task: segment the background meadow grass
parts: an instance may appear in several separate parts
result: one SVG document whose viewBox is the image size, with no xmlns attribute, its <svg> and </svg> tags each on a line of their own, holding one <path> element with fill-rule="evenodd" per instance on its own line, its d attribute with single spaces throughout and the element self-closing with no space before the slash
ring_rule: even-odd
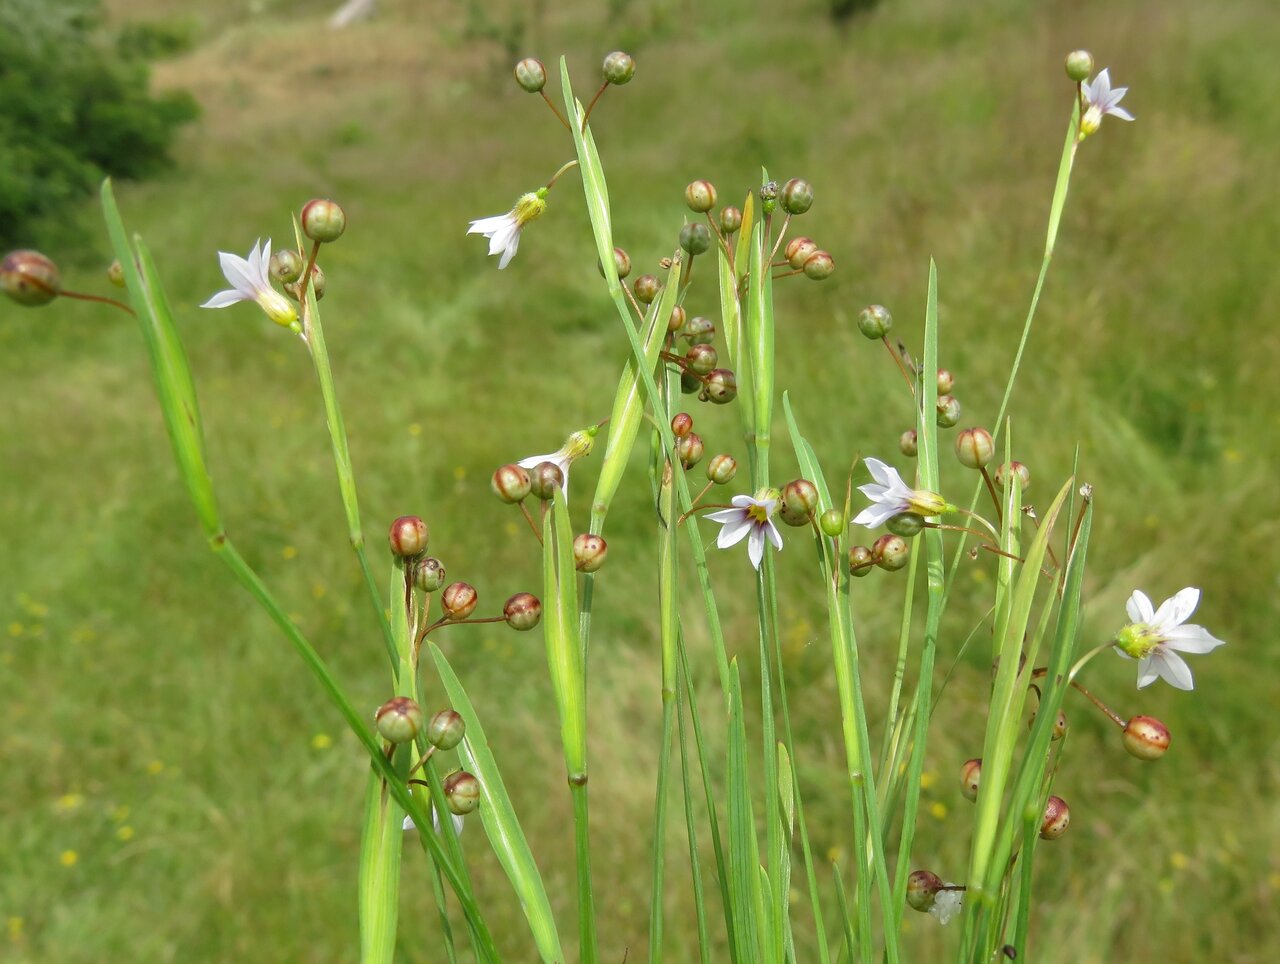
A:
<svg viewBox="0 0 1280 964">
<path fill-rule="evenodd" d="M 642 272 L 673 247 L 688 180 L 709 177 L 726 203 L 755 185 L 759 166 L 812 180 L 819 200 L 798 226 L 832 252 L 840 269 L 829 282 L 778 285 L 779 376 L 830 474 L 856 454 L 892 454 L 911 413 L 896 370 L 851 324 L 866 302 L 889 305 L 907 344 L 918 347 L 929 256 L 939 262 L 942 352 L 971 425 L 994 417 L 1034 279 L 1070 96 L 1061 55 L 1085 44 L 1130 92 L 1135 125 L 1110 122 L 1082 147 L 1056 257 L 1013 405 L 1015 447 L 1042 502 L 1070 470 L 1076 445 L 1098 501 L 1088 580 L 1087 641 L 1114 633 L 1134 585 L 1161 599 L 1188 583 L 1205 589 L 1199 619 L 1230 645 L 1195 664 L 1197 691 L 1133 690 L 1133 665 L 1101 656 L 1085 682 L 1123 713 L 1151 712 L 1171 725 L 1174 749 L 1156 766 L 1126 756 L 1115 730 L 1081 700 L 1069 700 L 1070 746 L 1056 788 L 1072 804 L 1073 830 L 1041 855 L 1034 961 L 1272 961 L 1280 874 L 1274 687 L 1278 568 L 1274 467 L 1280 454 L 1280 289 L 1272 269 L 1280 219 L 1274 161 L 1280 146 L 1280 18 L 1266 0 L 1043 4 L 911 0 L 833 27 L 817 2 L 784 9 L 720 3 L 491 5 L 494 23 L 529 17 L 522 54 L 567 55 L 584 89 L 607 50 L 626 45 L 638 58 L 635 82 L 606 96 L 592 121 L 610 179 L 617 239 Z M 222 284 L 213 253 L 289 236 L 289 213 L 314 194 L 340 199 L 351 227 L 327 255 L 326 326 L 371 545 L 394 515 L 421 513 L 450 575 L 476 584 L 484 611 L 539 582 L 537 554 L 518 517 L 489 495 L 488 473 L 606 415 L 627 349 L 599 280 L 577 183 L 567 178 L 502 274 L 464 227 L 544 181 L 572 151 L 556 121 L 511 81 L 503 43 L 474 38 L 474 9 L 386 0 L 380 19 L 334 34 L 301 3 L 227 4 L 209 13 L 171 0 L 114 1 L 119 16 L 194 19 L 201 43 L 157 71 L 157 84 L 192 89 L 205 112 L 179 143 L 177 172 L 161 181 L 116 187 L 124 214 L 156 252 L 195 369 L 223 511 L 238 544 L 288 603 L 361 706 L 388 696 L 381 644 L 346 543 L 314 376 L 301 345 L 248 308 L 208 314 L 194 307 Z M 274 629 L 208 554 L 172 465 L 138 332 L 124 316 L 66 302 L 34 313 L 0 307 L 0 566 L 0 715 L 4 752 L 0 958 L 18 961 L 189 960 L 342 961 L 356 956 L 355 875 L 365 762 Z M 610 563 L 597 582 L 590 707 L 597 901 L 606 960 L 646 953 L 649 831 L 659 703 L 651 505 L 639 461 L 609 520 Z M 440 636 L 482 714 L 566 931 L 573 931 L 572 832 L 543 653 L 537 639 L 479 625 Z M 850 836 L 820 595 L 803 550 L 781 556 L 786 664 L 814 851 L 847 858 Z M 915 865 L 961 874 L 969 826 L 957 769 L 979 750 L 986 668 L 980 644 L 961 657 L 936 713 Z M 881 572 L 854 586 L 872 716 L 888 695 L 901 582 Z M 495 935 L 513 961 L 531 957 L 518 907 L 475 828 L 463 837 Z M 401 920 L 403 960 L 440 960 L 425 860 L 409 847 Z M 714 559 L 731 646 L 755 649 L 747 565 L 738 552 Z M 987 562 L 964 567 L 938 659 L 945 672 L 988 599 Z M 694 955 L 680 826 L 670 839 L 668 959 Z M 80 262 L 64 265 L 69 287 L 102 291 L 107 248 L 94 208 L 86 204 Z M 685 621 L 714 739 L 716 684 L 697 606 Z M 734 412 L 692 410 L 708 450 L 740 453 Z M 929 960 L 957 936 L 915 915 L 912 959 Z M 715 281 L 705 272 L 688 306 L 715 315 Z M 573 473 L 581 512 L 597 466 L 590 459 Z M 972 480 L 952 464 L 947 489 L 967 496 Z M 777 478 L 791 471 L 780 434 Z"/>
</svg>

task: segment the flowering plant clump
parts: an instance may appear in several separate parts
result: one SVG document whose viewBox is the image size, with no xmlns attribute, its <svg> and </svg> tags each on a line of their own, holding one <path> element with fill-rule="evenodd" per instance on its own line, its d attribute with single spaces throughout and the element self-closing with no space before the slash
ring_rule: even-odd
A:
<svg viewBox="0 0 1280 964">
<path fill-rule="evenodd" d="M 924 327 L 891 343 L 892 313 L 877 303 L 858 313 L 857 332 L 889 354 L 849 352 L 848 365 L 888 364 L 896 396 L 884 399 L 884 439 L 897 438 L 910 472 L 845 450 L 819 455 L 802 425 L 803 403 L 777 391 L 774 286 L 829 279 L 838 259 L 792 225 L 821 199 L 808 180 L 768 175 L 720 206 L 721 191 L 701 177 L 673 200 L 666 242 L 631 283 L 632 258 L 615 237 L 608 183 L 589 120 L 607 92 L 636 78 L 634 58 L 611 51 L 585 109 L 561 61 L 562 113 L 547 94 L 548 69 L 532 57 L 515 66 L 517 84 L 543 98 L 567 133 L 568 160 L 542 189 L 522 195 L 509 213 L 470 222 L 505 270 L 558 178 L 577 168 L 603 287 L 591 309 L 616 314 L 612 356 L 620 375 L 611 408 L 553 452 L 497 466 L 490 481 L 494 496 L 525 519 L 506 529 L 542 573 L 540 594 L 519 590 L 494 607 L 470 581 L 448 581 L 426 518 L 401 514 L 385 530 L 389 585 L 380 587 L 364 541 L 356 483 L 318 306 L 328 246 L 354 234 L 339 203 L 320 197 L 302 206 L 292 247 L 255 244 L 248 258 L 219 253 L 228 284 L 202 307 L 250 301 L 300 336 L 317 376 L 351 548 L 369 594 L 369 651 L 386 659 L 385 694 L 376 712 L 359 708 L 299 625 L 227 535 L 209 471 L 193 377 L 151 259 L 127 234 L 108 184 L 103 208 L 130 304 L 64 290 L 55 263 L 37 251 L 14 252 L 0 264 L 0 290 L 27 307 L 70 297 L 108 303 L 136 315 L 153 358 L 158 395 L 183 480 L 212 550 L 277 625 L 369 758 L 358 889 L 362 961 L 395 960 L 398 927 L 401 859 L 430 862 L 444 957 L 499 961 L 498 943 L 470 877 L 475 848 L 489 846 L 526 919 L 518 960 L 622 960 L 628 937 L 598 929 L 593 895 L 602 892 L 589 818 L 588 659 L 608 658 L 610 647 L 592 638 L 597 580 L 610 585 L 612 559 L 630 560 L 623 592 L 655 600 L 643 642 L 657 665 L 650 909 L 651 960 L 661 959 L 667 918 L 686 911 L 696 920 L 703 960 L 729 946 L 732 961 L 911 960 L 906 909 L 949 923 L 955 960 L 1038 959 L 1030 918 L 1035 861 L 1051 861 L 1072 816 L 1054 781 L 1070 770 L 1065 703 L 1080 696 L 1121 730 L 1120 744 L 1135 760 L 1158 760 L 1172 745 L 1168 727 L 1147 713 L 1118 714 L 1077 679 L 1106 648 L 1138 661 L 1139 689 L 1159 678 L 1188 691 L 1193 679 L 1179 653 L 1207 653 L 1223 643 L 1189 620 L 1201 593 L 1187 587 L 1157 608 L 1138 590 L 1128 600 L 1129 625 L 1082 655 L 1084 571 L 1096 496 L 1093 486 L 1066 477 L 1037 506 L 1002 404 L 988 425 L 959 429 L 963 373 L 942 367 L 936 267 L 929 265 Z M 475 702 L 447 650 L 473 624 L 499 624 L 546 649 L 549 712 L 557 721 L 573 840 L 529 840 L 501 765 L 518 747 L 494 753 Z M 977 629 L 983 665 L 969 702 L 987 702 L 966 731 L 954 794 L 973 803 L 966 854 L 943 875 L 910 867 L 931 846 L 916 836 L 934 703 L 966 684 L 935 686 L 935 666 L 962 662 L 947 610 L 956 572 L 967 565 L 992 594 Z M 834 686 L 830 739 L 840 741 L 848 818 L 821 829 L 823 841 L 839 836 L 833 878 L 817 862 L 804 802 L 829 754 L 795 738 L 778 614 L 824 625 L 819 655 Z M 1041 266 L 1021 342 L 1026 342 L 1054 247 L 1079 146 L 1107 114 L 1131 121 L 1105 68 L 1089 83 L 1093 57 L 1076 50 L 1065 65 L 1075 88 Z M 863 613 L 889 602 L 901 618 L 896 672 L 884 680 L 858 660 Z M 576 955 L 550 898 L 534 852 L 571 849 L 575 887 Z M 668 805 L 679 773 L 693 896 L 670 901 Z M 592 498 L 570 516 L 568 476 L 608 426 Z M 646 537 L 627 527 L 603 534 L 624 481 L 653 524 Z M 944 499 L 942 451 L 956 455 L 947 472 L 974 471 L 967 508 Z M 714 545 L 728 550 L 745 541 L 752 572 L 709 552 L 698 517 L 719 525 Z M 754 608 L 756 647 L 721 612 L 728 598 Z M 730 432 L 718 418 L 695 431 L 692 401 L 729 407 Z M 652 585 L 640 583 L 640 539 L 652 538 Z M 752 495 L 703 501 L 742 474 Z M 889 528 L 869 546 L 854 543 L 852 526 Z M 782 568 L 813 592 L 779 591 Z M 843 946 L 832 947 L 831 907 L 839 909 Z M 770 444 L 783 420 L 790 449 L 779 455 Z M 404 830 L 416 832 L 424 853 L 404 854 Z M 465 814 L 476 814 L 467 848 L 459 842 Z M 800 475 L 777 482 L 780 457 Z M 794 547 L 784 558 L 780 521 Z M 449 704 L 426 712 L 424 696 Z"/>
</svg>

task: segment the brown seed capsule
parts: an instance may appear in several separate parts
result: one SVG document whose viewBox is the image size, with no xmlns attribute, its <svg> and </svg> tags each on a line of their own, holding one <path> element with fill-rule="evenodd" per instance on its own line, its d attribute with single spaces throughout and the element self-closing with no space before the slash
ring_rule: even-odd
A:
<svg viewBox="0 0 1280 964">
<path fill-rule="evenodd" d="M 869 574 L 876 562 L 871 549 L 865 546 L 858 545 L 851 548 L 848 555 L 849 571 L 852 576 L 861 578 Z"/>
<path fill-rule="evenodd" d="M 960 776 L 962 793 L 969 801 L 976 801 L 979 788 L 981 772 L 981 758 L 974 758 L 965 762 L 962 767 Z"/>
<path fill-rule="evenodd" d="M 426 552 L 429 540 L 428 525 L 418 516 L 403 516 L 394 520 L 390 527 L 388 537 L 391 550 L 396 557 L 403 559 L 415 558 Z"/>
<path fill-rule="evenodd" d="M 955 453 L 961 464 L 972 469 L 978 469 L 988 464 L 995 455 L 995 444 L 992 436 L 985 428 L 976 427 L 966 429 L 958 433 L 955 442 Z"/>
<path fill-rule="evenodd" d="M 394 744 L 402 744 L 414 739 L 424 723 L 424 715 L 416 702 L 410 698 L 401 696 L 393 698 L 385 703 L 375 712 L 375 723 L 379 734 L 385 739 Z"/>
<path fill-rule="evenodd" d="M 688 435 L 693 429 L 693 417 L 687 413 L 682 412 L 676 414 L 671 421 L 671 429 L 676 438 L 682 438 Z"/>
<path fill-rule="evenodd" d="M 784 255 L 792 269 L 801 269 L 809 257 L 819 250 L 817 243 L 808 237 L 798 236 L 790 240 L 784 248 Z"/>
<path fill-rule="evenodd" d="M 491 488 L 495 495 L 502 501 L 509 504 L 517 504 L 530 494 L 531 486 L 531 480 L 528 471 L 516 464 L 508 464 L 500 467 L 495 471 L 491 479 Z"/>
<path fill-rule="evenodd" d="M 465 722 L 460 714 L 451 709 L 445 709 L 436 713 L 427 724 L 426 735 L 428 742 L 442 750 L 450 750 L 457 746 L 465 735 Z"/>
<path fill-rule="evenodd" d="M 741 226 L 743 217 L 741 210 L 733 206 L 729 206 L 722 209 L 719 216 L 720 226 L 723 233 L 727 235 L 731 235 L 739 230 Z"/>
<path fill-rule="evenodd" d="M 994 473 L 994 481 L 997 487 L 1004 489 L 1005 481 L 1010 472 L 1016 473 L 1020 481 L 1020 489 L 1024 492 L 1029 488 L 1031 480 L 1029 469 L 1022 462 L 1014 461 L 1001 464 Z"/>
<path fill-rule="evenodd" d="M 0 290 L 18 304 L 29 307 L 40 306 L 53 301 L 61 291 L 59 270 L 53 261 L 38 251 L 30 250 L 19 250 L 8 253 L 0 263 Z"/>
<path fill-rule="evenodd" d="M 905 456 L 913 458 L 917 456 L 918 452 L 918 446 L 917 433 L 913 428 L 903 432 L 899 440 L 899 444 L 900 450 Z"/>
<path fill-rule="evenodd" d="M 946 428 L 954 427 L 959 422 L 961 411 L 960 402 L 949 394 L 937 398 L 936 422 L 939 427 Z"/>
<path fill-rule="evenodd" d="M 631 261 L 628 254 L 624 250 L 619 247 L 614 247 L 614 263 L 616 272 L 620 280 L 625 278 L 631 273 Z M 601 277 L 605 277 L 605 273 L 601 262 L 597 259 L 597 267 Z"/>
<path fill-rule="evenodd" d="M 714 322 L 707 318 L 698 316 L 689 320 L 681 333 L 682 337 L 692 345 L 697 344 L 710 344 L 714 341 L 715 329 Z"/>
<path fill-rule="evenodd" d="M 715 348 L 708 344 L 698 344 L 690 347 L 686 353 L 685 358 L 688 369 L 698 375 L 706 375 L 715 369 L 718 359 L 718 354 Z"/>
<path fill-rule="evenodd" d="M 473 812 L 479 806 L 481 789 L 478 779 L 467 771 L 458 771 L 447 776 L 443 782 L 443 789 L 448 807 L 453 813 L 461 816 Z"/>
<path fill-rule="evenodd" d="M 812 185 L 808 182 L 799 178 L 792 178 L 783 185 L 780 197 L 780 201 L 784 211 L 794 216 L 803 214 L 809 210 L 813 202 L 814 196 Z"/>
<path fill-rule="evenodd" d="M 906 901 L 914 910 L 926 912 L 933 907 L 937 893 L 945 886 L 941 878 L 926 870 L 917 870 L 910 873 L 908 877 L 906 892 Z"/>
<path fill-rule="evenodd" d="M 425 557 L 416 561 L 413 568 L 414 582 L 419 590 L 429 593 L 437 591 L 444 583 L 446 576 L 446 569 L 439 559 L 432 557 Z"/>
<path fill-rule="evenodd" d="M 689 470 L 701 460 L 704 450 L 703 442 L 697 433 L 691 433 L 677 441 L 677 454 L 684 469 Z"/>
<path fill-rule="evenodd" d="M 819 498 L 816 486 L 806 479 L 798 479 L 788 483 L 782 490 L 779 510 L 779 514 L 783 522 L 790 526 L 797 527 L 809 524 L 818 507 Z"/>
<path fill-rule="evenodd" d="M 803 264 L 802 269 L 806 277 L 812 280 L 824 280 L 832 275 L 835 269 L 834 261 L 830 254 L 823 250 L 817 250 L 810 255 Z"/>
<path fill-rule="evenodd" d="M 575 537 L 573 544 L 573 552 L 576 570 L 585 573 L 592 573 L 598 571 L 606 561 L 608 549 L 606 541 L 599 535 L 587 533 L 581 533 Z"/>
<path fill-rule="evenodd" d="M 272 278 L 284 284 L 296 282 L 301 276 L 305 267 L 304 261 L 297 251 L 290 248 L 283 248 L 272 253 L 269 265 L 269 272 Z"/>
<path fill-rule="evenodd" d="M 951 394 L 954 386 L 954 375 L 947 369 L 941 368 L 937 370 L 937 392 L 939 396 Z"/>
<path fill-rule="evenodd" d="M 1055 795 L 1049 797 L 1046 806 L 1039 835 L 1042 839 L 1053 840 L 1060 838 L 1067 831 L 1070 821 L 1070 813 L 1066 802 L 1060 797 Z"/>
<path fill-rule="evenodd" d="M 723 368 L 718 368 L 709 373 L 703 385 L 706 397 L 714 404 L 726 404 L 734 400 L 737 394 L 736 376 L 732 370 Z"/>
<path fill-rule="evenodd" d="M 879 537 L 871 548 L 871 552 L 877 566 L 887 571 L 896 571 L 901 569 L 906 565 L 909 555 L 909 545 L 902 537 L 890 534 Z"/>
<path fill-rule="evenodd" d="M 510 627 L 519 631 L 527 631 L 536 627 L 540 621 L 542 610 L 542 606 L 539 599 L 531 593 L 523 592 L 511 596 L 504 605 L 503 612 L 504 618 Z"/>
<path fill-rule="evenodd" d="M 686 203 L 691 210 L 698 213 L 707 213 L 715 206 L 717 195 L 716 189 L 712 183 L 706 180 L 695 180 L 688 185 L 685 190 Z"/>
<path fill-rule="evenodd" d="M 313 199 L 305 204 L 301 211 L 300 220 L 303 232 L 314 241 L 330 243 L 339 239 L 345 231 L 346 223 L 345 211 L 335 202 L 328 199 Z"/>
<path fill-rule="evenodd" d="M 1124 747 L 1130 754 L 1142 760 L 1152 761 L 1162 757 L 1169 747 L 1171 738 L 1168 728 L 1159 720 L 1151 716 L 1139 715 L 1131 718 L 1126 724 L 1123 735 Z"/>
<path fill-rule="evenodd" d="M 737 466 L 736 460 L 728 454 L 717 454 L 709 462 L 706 470 L 709 481 L 719 485 L 727 484 L 736 476 Z"/>
<path fill-rule="evenodd" d="M 637 300 L 644 304 L 650 304 L 656 299 L 661 289 L 661 283 L 655 275 L 646 274 L 637 278 L 634 283 L 634 292 Z"/>
<path fill-rule="evenodd" d="M 452 583 L 445 588 L 441 595 L 441 606 L 445 617 L 452 621 L 465 620 L 475 609 L 478 603 L 478 594 L 474 587 L 467 583 L 459 581 Z"/>
<path fill-rule="evenodd" d="M 541 501 L 553 501 L 556 489 L 562 489 L 564 485 L 564 478 L 562 470 L 554 463 L 547 460 L 536 465 L 530 472 L 530 492 Z"/>
<path fill-rule="evenodd" d="M 681 331 L 686 322 L 686 312 L 684 308 L 677 305 L 673 309 L 668 321 L 667 329 L 669 333 L 675 333 Z"/>
</svg>

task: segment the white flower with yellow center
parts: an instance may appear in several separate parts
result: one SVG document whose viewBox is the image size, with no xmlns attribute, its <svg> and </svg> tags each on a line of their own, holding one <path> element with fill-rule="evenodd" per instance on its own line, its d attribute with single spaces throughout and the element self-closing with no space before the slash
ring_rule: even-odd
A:
<svg viewBox="0 0 1280 964">
<path fill-rule="evenodd" d="M 705 518 L 722 526 L 717 538 L 717 546 L 723 549 L 732 547 L 744 539 L 748 538 L 748 556 L 754 568 L 759 569 L 763 559 L 766 537 L 779 552 L 783 547 L 780 532 L 771 520 L 780 505 L 780 495 L 776 489 L 763 489 L 754 496 L 738 495 L 731 499 L 732 507 L 708 514 Z"/>
<path fill-rule="evenodd" d="M 1199 604 L 1200 589 L 1192 587 L 1186 587 L 1154 609 L 1149 598 L 1138 589 L 1133 592 L 1126 605 L 1128 616 L 1133 621 L 1116 635 L 1115 648 L 1122 657 L 1139 659 L 1137 686 L 1142 689 L 1161 677 L 1177 689 L 1193 690 L 1193 678 L 1190 670 L 1178 653 L 1206 654 L 1224 643 L 1199 625 L 1185 623 Z"/>
<path fill-rule="evenodd" d="M 1105 115 L 1110 115 L 1126 121 L 1131 121 L 1135 119 L 1128 111 L 1118 105 L 1127 92 L 1127 87 L 1112 89 L 1109 76 L 1109 69 L 1103 69 L 1092 82 L 1083 85 L 1084 113 L 1081 119 L 1080 126 L 1082 136 L 1087 136 L 1097 132 Z"/>
<path fill-rule="evenodd" d="M 569 470 L 574 461 L 589 454 L 593 448 L 595 437 L 598 433 L 600 426 L 592 426 L 586 429 L 572 433 L 558 451 L 549 454 L 533 456 L 521 460 L 515 464 L 529 470 L 544 462 L 551 462 L 560 469 L 562 477 L 562 488 L 565 494 L 567 505 Z"/>
<path fill-rule="evenodd" d="M 542 187 L 538 191 L 522 195 L 511 210 L 506 214 L 478 219 L 471 221 L 467 234 L 481 234 L 489 239 L 489 255 L 501 254 L 498 268 L 504 270 L 518 251 L 521 233 L 524 227 L 543 213 L 549 188 Z"/>
<path fill-rule="evenodd" d="M 873 504 L 864 509 L 853 519 L 853 523 L 874 529 L 896 515 L 909 513 L 924 517 L 936 516 L 952 509 L 940 495 L 930 491 L 913 489 L 905 483 L 896 469 L 877 459 L 868 457 L 864 461 L 874 481 L 859 487 L 859 491 L 870 499 Z"/>
<path fill-rule="evenodd" d="M 284 327 L 292 327 L 298 319 L 297 311 L 292 303 L 272 287 L 269 274 L 272 241 L 268 239 L 265 245 L 260 247 L 260 239 L 255 244 L 247 259 L 225 252 L 218 252 L 222 271 L 231 288 L 217 293 L 200 306 L 206 308 L 224 308 L 243 301 L 252 301 L 258 304 L 270 320 Z"/>
</svg>

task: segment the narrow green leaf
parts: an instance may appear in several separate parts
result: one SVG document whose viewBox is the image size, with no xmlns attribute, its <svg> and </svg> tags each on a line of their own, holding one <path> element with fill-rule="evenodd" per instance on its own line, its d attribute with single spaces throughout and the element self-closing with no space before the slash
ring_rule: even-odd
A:
<svg viewBox="0 0 1280 964">
<path fill-rule="evenodd" d="M 730 714 L 728 739 L 727 794 L 728 829 L 730 848 L 729 871 L 729 891 L 735 938 L 741 961 L 756 962 L 761 960 L 762 930 L 765 924 L 765 906 L 760 879 L 760 865 L 749 791 L 746 757 L 746 738 L 738 667 L 736 658 L 731 664 Z"/>
</svg>

